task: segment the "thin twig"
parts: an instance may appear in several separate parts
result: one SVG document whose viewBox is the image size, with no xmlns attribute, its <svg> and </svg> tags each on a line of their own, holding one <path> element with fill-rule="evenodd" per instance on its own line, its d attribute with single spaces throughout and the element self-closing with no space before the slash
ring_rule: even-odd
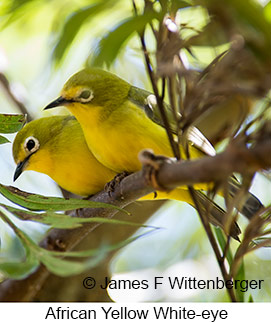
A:
<svg viewBox="0 0 271 323">
<path fill-rule="evenodd" d="M 227 271 L 225 266 L 225 262 L 223 256 L 221 256 L 217 242 L 215 238 L 211 229 L 210 224 L 206 215 L 202 210 L 195 193 L 193 186 L 189 185 L 188 184 L 188 189 L 197 211 L 198 211 L 199 216 L 206 233 L 216 258 L 222 274 L 224 281 L 231 280 L 233 279 Z M 236 298 L 234 293 L 232 289 L 227 289 L 227 291 L 232 302 L 236 302 Z M 189 148 L 187 144 L 186 145 L 185 149 L 186 151 L 187 159 L 190 160 Z"/>
<path fill-rule="evenodd" d="M 143 36 L 140 36 L 142 46 L 144 54 L 146 65 L 153 89 L 155 95 L 157 100 L 157 105 L 159 109 L 164 126 L 166 130 L 169 141 L 173 152 L 175 157 L 180 160 L 180 153 L 177 145 L 174 139 L 170 129 L 170 125 L 169 123 L 166 115 L 164 106 L 160 96 L 158 90 L 154 75 L 152 69 L 151 64 L 147 50 L 144 38 Z"/>
<path fill-rule="evenodd" d="M 12 101 L 17 107 L 21 113 L 27 115 L 28 122 L 32 120 L 31 114 L 28 111 L 24 104 L 16 98 L 11 89 L 9 81 L 6 76 L 2 73 L 0 71 L 0 82 L 5 90 L 7 94 Z"/>
<path fill-rule="evenodd" d="M 204 213 L 203 211 L 202 213 L 201 207 L 197 200 L 194 189 L 192 186 L 188 186 L 189 191 L 192 198 L 194 202 L 200 218 L 210 243 L 214 252 L 221 271 L 224 281 L 231 280 L 232 280 L 232 278 L 227 271 L 225 265 L 224 259 L 221 255 L 215 238 L 211 229 L 210 224 Z M 236 302 L 237 301 L 235 295 L 233 291 L 233 289 L 227 289 L 227 291 L 232 302 Z"/>
<path fill-rule="evenodd" d="M 227 254 L 229 250 L 231 238 L 230 234 L 229 236 L 228 234 L 226 244 L 224 248 L 222 258 L 223 262 L 224 262 L 227 256 Z"/>
<path fill-rule="evenodd" d="M 176 94 L 174 85 L 176 80 L 171 76 L 169 77 L 168 78 L 168 89 L 170 105 L 172 109 L 172 113 L 174 117 L 176 126 L 176 130 L 178 137 L 178 145 L 182 144 L 180 139 L 181 137 L 181 132 L 179 118 L 177 109 L 176 104 Z"/>
<path fill-rule="evenodd" d="M 180 160 L 180 152 L 177 144 L 174 139 L 170 129 L 170 125 L 167 117 L 163 103 L 163 101 L 160 96 L 153 71 L 152 65 L 148 53 L 144 37 L 144 31 L 140 34 L 139 35 L 146 65 L 151 82 L 155 97 L 156 97 L 157 103 L 158 108 L 166 131 L 170 144 L 171 147 L 175 157 Z M 132 0 L 133 5 L 134 9 L 135 15 L 137 15 L 137 9 L 134 0 Z"/>
<path fill-rule="evenodd" d="M 161 100 L 164 101 L 165 94 L 165 90 L 166 80 L 164 76 L 162 79 L 162 89 Z"/>
</svg>

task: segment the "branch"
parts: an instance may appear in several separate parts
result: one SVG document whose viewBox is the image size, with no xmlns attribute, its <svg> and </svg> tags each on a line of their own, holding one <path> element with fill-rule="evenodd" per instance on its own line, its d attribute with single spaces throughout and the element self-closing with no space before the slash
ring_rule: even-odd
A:
<svg viewBox="0 0 271 323">
<path fill-rule="evenodd" d="M 31 115 L 27 110 L 27 109 L 23 103 L 17 99 L 13 92 L 12 92 L 9 81 L 6 76 L 2 73 L 0 71 L 0 82 L 5 90 L 8 96 L 17 107 L 22 114 L 28 115 L 28 121 L 30 121 L 33 119 Z"/>
<path fill-rule="evenodd" d="M 158 182 L 169 190 L 178 186 L 189 185 L 193 185 L 199 183 L 213 182 L 217 181 L 224 180 L 230 175 L 235 172 L 238 173 L 243 174 L 247 173 L 252 174 L 262 169 L 271 168 L 271 135 L 270 138 L 257 142 L 256 147 L 248 148 L 243 146 L 232 144 L 229 146 L 227 150 L 213 157 L 206 157 L 196 160 L 180 162 L 170 164 L 164 163 L 157 177 Z"/>
</svg>

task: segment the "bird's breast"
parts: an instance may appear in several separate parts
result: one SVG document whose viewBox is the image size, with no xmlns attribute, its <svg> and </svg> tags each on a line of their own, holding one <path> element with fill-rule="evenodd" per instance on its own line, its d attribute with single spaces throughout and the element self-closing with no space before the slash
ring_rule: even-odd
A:
<svg viewBox="0 0 271 323">
<path fill-rule="evenodd" d="M 172 152 L 170 148 L 167 136 L 164 128 L 156 124 L 148 118 L 142 110 L 128 103 L 112 112 L 108 118 L 91 126 L 86 123 L 83 127 L 87 142 L 90 149 L 98 160 L 106 166 L 117 172 L 127 171 L 132 172 L 138 171 L 141 167 L 138 157 L 138 153 L 142 150 L 148 148 L 152 149 L 154 153 L 168 156 L 172 156 Z"/>
</svg>

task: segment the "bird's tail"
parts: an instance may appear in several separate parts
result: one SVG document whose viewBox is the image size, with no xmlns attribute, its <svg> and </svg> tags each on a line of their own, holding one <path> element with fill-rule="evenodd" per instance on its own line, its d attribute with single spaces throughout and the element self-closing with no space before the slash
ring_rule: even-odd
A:
<svg viewBox="0 0 271 323">
<path fill-rule="evenodd" d="M 226 214 L 224 210 L 200 191 L 197 190 L 196 193 L 197 200 L 200 205 L 201 209 L 208 215 L 209 220 L 213 225 L 221 227 L 225 232 L 228 232 L 228 229 L 226 229 L 226 224 L 227 220 L 225 216 Z M 150 194 L 140 199 L 143 200 L 148 200 L 156 198 L 157 199 L 168 199 L 173 200 L 184 201 L 194 207 L 194 203 L 192 199 L 188 190 L 186 189 L 177 188 L 169 192 L 165 192 L 159 191 L 155 197 L 154 194 Z M 236 222 L 230 227 L 230 235 L 235 239 L 239 241 L 238 235 L 242 232 Z"/>
<path fill-rule="evenodd" d="M 238 236 L 241 232 L 240 228 L 236 222 L 231 226 L 230 230 L 225 227 L 228 223 L 226 216 L 226 212 L 222 208 L 209 198 L 202 192 L 196 189 L 196 195 L 198 202 L 204 212 L 208 215 L 210 223 L 214 224 L 213 225 L 221 227 L 225 232 L 229 231 L 231 236 L 237 240 L 239 240 Z M 173 200 L 184 201 L 191 205 L 191 206 L 195 207 L 194 203 L 192 199 L 188 190 L 180 188 L 177 188 L 169 192 L 165 192 L 159 191 L 155 197 L 154 194 L 150 194 L 142 198 L 141 200 L 160 199 L 169 199 Z M 248 192 L 245 197 L 245 201 L 240 211 L 243 215 L 249 219 L 251 219 L 263 206 L 259 199 L 255 196 L 252 193 Z M 229 184 L 229 194 L 232 198 L 238 193 L 241 187 L 237 180 L 231 177 Z"/>
<path fill-rule="evenodd" d="M 254 195 L 250 192 L 246 192 L 244 199 L 244 203 L 242 203 L 242 206 L 240 210 L 239 210 L 246 218 L 250 220 L 260 209 L 264 207 L 260 200 Z M 240 191 L 241 187 L 240 183 L 233 177 L 232 176 L 229 182 L 229 194 L 232 198 L 233 197 Z"/>
</svg>

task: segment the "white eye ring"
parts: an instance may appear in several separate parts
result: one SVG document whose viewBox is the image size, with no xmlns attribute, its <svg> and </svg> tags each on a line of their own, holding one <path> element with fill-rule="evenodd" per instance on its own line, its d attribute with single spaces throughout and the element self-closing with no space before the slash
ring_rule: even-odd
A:
<svg viewBox="0 0 271 323">
<path fill-rule="evenodd" d="M 87 88 L 88 89 L 83 89 L 78 96 L 77 99 L 80 102 L 85 103 L 89 102 L 94 98 L 93 91 L 91 91 L 91 90 Z"/>
<path fill-rule="evenodd" d="M 36 137 L 31 136 L 27 138 L 26 139 L 24 143 L 24 148 L 27 153 L 32 153 L 38 150 L 40 146 L 38 139 L 34 138 Z"/>
</svg>

